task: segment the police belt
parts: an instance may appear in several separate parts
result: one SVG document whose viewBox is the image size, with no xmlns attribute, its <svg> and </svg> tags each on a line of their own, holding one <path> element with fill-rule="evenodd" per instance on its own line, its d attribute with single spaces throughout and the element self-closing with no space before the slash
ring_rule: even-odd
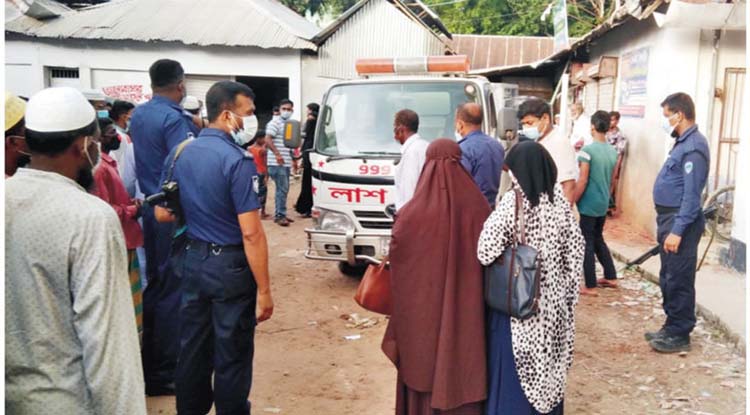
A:
<svg viewBox="0 0 750 415">
<path fill-rule="evenodd" d="M 670 214 L 675 214 L 679 212 L 680 208 L 678 207 L 668 207 L 657 205 L 655 205 L 655 207 L 657 214 L 661 215 Z"/>
<path fill-rule="evenodd" d="M 228 253 L 244 251 L 244 247 L 242 244 L 236 245 L 221 245 L 202 241 L 193 239 L 188 239 L 188 247 L 191 249 L 199 249 L 204 248 L 210 250 L 218 255 L 219 253 L 224 252 Z"/>
</svg>

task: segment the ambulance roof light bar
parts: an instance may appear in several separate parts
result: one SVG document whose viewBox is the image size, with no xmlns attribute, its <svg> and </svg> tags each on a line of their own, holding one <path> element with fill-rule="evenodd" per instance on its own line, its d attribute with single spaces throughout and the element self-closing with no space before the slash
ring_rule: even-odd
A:
<svg viewBox="0 0 750 415">
<path fill-rule="evenodd" d="M 364 76 L 380 74 L 420 74 L 431 73 L 454 74 L 467 74 L 470 68 L 468 56 L 464 55 L 450 55 L 448 56 L 438 56 L 395 58 L 365 58 L 356 60 L 356 69 L 358 74 Z"/>
</svg>

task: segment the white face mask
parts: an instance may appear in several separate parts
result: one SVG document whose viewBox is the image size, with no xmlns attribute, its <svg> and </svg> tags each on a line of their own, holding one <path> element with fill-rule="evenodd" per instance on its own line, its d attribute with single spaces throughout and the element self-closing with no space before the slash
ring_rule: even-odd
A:
<svg viewBox="0 0 750 415">
<path fill-rule="evenodd" d="M 247 116 L 242 118 L 244 127 L 243 129 L 246 135 L 252 139 L 258 131 L 258 120 L 256 115 Z"/>
<path fill-rule="evenodd" d="M 536 141 L 540 139 L 541 134 L 539 131 L 537 126 L 531 126 L 529 127 L 524 127 L 522 130 L 521 134 L 527 138 L 531 140 Z"/>
<path fill-rule="evenodd" d="M 291 118 L 293 111 L 281 111 L 280 115 L 282 119 L 287 120 L 290 118 Z"/>
<path fill-rule="evenodd" d="M 670 137 L 674 137 L 674 132 L 676 128 L 677 124 L 673 125 L 671 125 L 670 120 L 679 114 L 676 113 L 672 115 L 664 118 L 662 124 L 662 128 L 666 134 Z"/>
<path fill-rule="evenodd" d="M 457 142 L 461 141 L 463 138 L 463 136 L 457 131 L 455 131 L 454 134 L 455 134 L 455 138 Z"/>
</svg>

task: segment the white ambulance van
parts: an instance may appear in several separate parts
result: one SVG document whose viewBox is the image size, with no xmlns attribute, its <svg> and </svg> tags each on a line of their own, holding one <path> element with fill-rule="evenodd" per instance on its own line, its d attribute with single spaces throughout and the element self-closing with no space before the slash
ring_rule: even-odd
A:
<svg viewBox="0 0 750 415">
<path fill-rule="evenodd" d="M 519 91 L 516 85 L 490 83 L 485 77 L 468 75 L 469 63 L 465 56 L 437 56 L 405 59 L 360 59 L 356 65 L 360 79 L 336 83 L 325 94 L 321 105 L 313 148 L 311 152 L 314 227 L 306 229 L 307 239 L 306 259 L 339 261 L 343 273 L 354 273 L 368 263 L 378 263 L 388 254 L 393 218 L 394 173 L 400 158 L 400 144 L 394 139 L 393 124 L 395 113 L 402 109 L 411 109 L 419 115 L 419 135 L 428 141 L 443 138 L 455 139 L 454 122 L 456 109 L 460 104 L 471 102 L 481 105 L 484 113 L 483 132 L 500 139 L 506 129 L 517 131 L 516 115 L 512 105 Z"/>
</svg>

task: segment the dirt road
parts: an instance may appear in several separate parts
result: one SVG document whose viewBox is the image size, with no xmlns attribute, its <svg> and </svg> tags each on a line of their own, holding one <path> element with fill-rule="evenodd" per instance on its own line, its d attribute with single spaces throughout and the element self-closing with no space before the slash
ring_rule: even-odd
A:
<svg viewBox="0 0 750 415">
<path fill-rule="evenodd" d="M 351 300 L 359 280 L 340 274 L 335 263 L 304 260 L 305 236 L 303 229 L 312 222 L 308 219 L 298 221 L 286 229 L 266 221 L 270 247 L 272 284 L 276 310 L 272 320 L 259 325 L 257 330 L 253 385 L 251 396 L 254 414 L 299 414 L 304 415 L 353 414 L 384 415 L 393 413 L 395 397 L 395 371 L 379 349 L 386 322 L 382 317 L 362 310 Z M 662 321 L 658 288 L 633 274 L 626 274 L 621 288 L 602 290 L 600 296 L 583 298 L 578 308 L 576 354 L 566 393 L 566 412 L 570 414 L 739 414 L 745 412 L 745 359 L 700 322 L 693 336 L 693 350 L 686 355 L 660 355 L 651 351 L 643 338 L 644 330 L 658 328 Z M 148 398 L 149 414 L 175 414 L 173 398 Z M 290 193 L 290 207 L 298 195 L 298 184 L 293 184 Z M 353 327 L 350 314 L 357 314 L 354 319 L 364 328 Z"/>
</svg>

